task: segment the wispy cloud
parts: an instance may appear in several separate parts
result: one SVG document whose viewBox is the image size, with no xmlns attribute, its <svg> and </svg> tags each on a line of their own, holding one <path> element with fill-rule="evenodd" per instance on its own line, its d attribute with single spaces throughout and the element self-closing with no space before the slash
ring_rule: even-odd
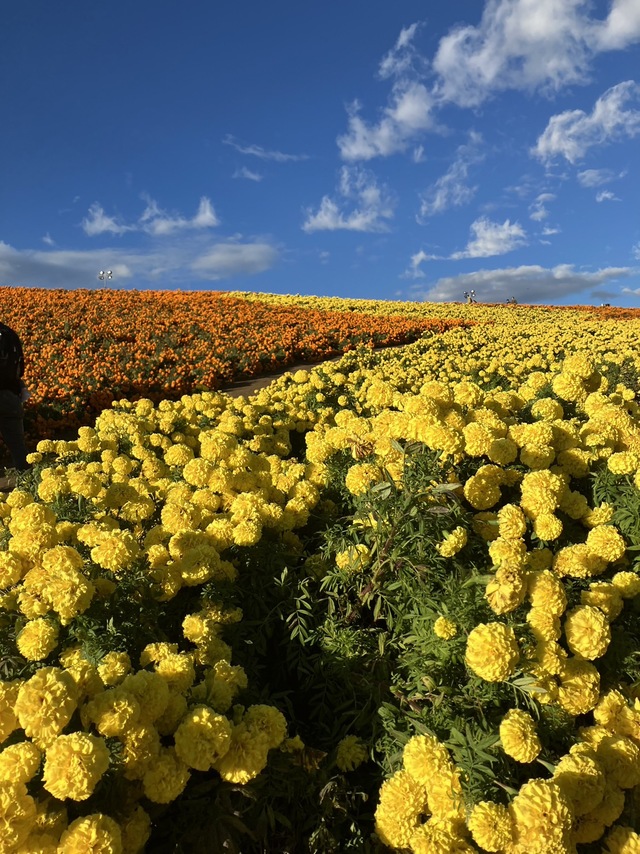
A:
<svg viewBox="0 0 640 854">
<path fill-rule="evenodd" d="M 222 240 L 213 244 L 199 236 L 167 240 L 148 249 L 128 250 L 117 247 L 87 250 L 20 250 L 0 241 L 0 282 L 10 285 L 48 287 L 69 289 L 98 287 L 97 273 L 101 268 L 114 271 L 111 286 L 181 288 L 192 286 L 199 282 L 233 278 L 261 273 L 274 265 L 280 256 L 277 248 L 263 240 Z"/>
<path fill-rule="evenodd" d="M 596 194 L 596 202 L 611 201 L 620 201 L 620 199 L 612 192 L 608 190 L 603 190 Z"/>
<path fill-rule="evenodd" d="M 259 182 L 263 180 L 263 175 L 256 172 L 252 171 L 247 168 L 243 166 L 235 171 L 232 177 L 237 178 L 245 179 L 256 182 Z"/>
<path fill-rule="evenodd" d="M 472 131 L 466 144 L 460 145 L 456 151 L 454 159 L 447 172 L 443 175 L 422 195 L 420 209 L 418 217 L 419 221 L 453 207 L 464 205 L 472 199 L 478 187 L 468 186 L 467 181 L 469 171 L 472 166 L 478 164 L 484 159 L 484 154 L 479 150 L 482 143 L 482 134 Z"/>
<path fill-rule="evenodd" d="M 616 176 L 612 169 L 587 169 L 577 173 L 577 179 L 581 186 L 588 188 L 599 186 L 611 182 Z"/>
<path fill-rule="evenodd" d="M 342 166 L 338 188 L 339 202 L 327 195 L 322 198 L 319 209 L 314 213 L 310 208 L 305 211 L 306 219 L 301 228 L 308 233 L 325 230 L 345 230 L 365 232 L 380 232 L 389 230 L 388 222 L 394 215 L 394 202 L 387 188 L 379 186 L 374 175 L 360 167 Z"/>
<path fill-rule="evenodd" d="M 88 216 L 83 219 L 81 224 L 83 229 L 88 236 L 95 236 L 107 233 L 121 235 L 127 232 L 142 232 L 155 236 L 167 236 L 179 231 L 204 229 L 216 227 L 220 222 L 209 199 L 205 196 L 200 199 L 198 210 L 190 219 L 178 214 L 169 214 L 160 208 L 154 199 L 144 193 L 143 198 L 147 204 L 145 209 L 136 222 L 126 224 L 122 219 L 108 216 L 100 204 L 96 202 L 90 206 Z"/>
<path fill-rule="evenodd" d="M 542 232 L 543 236 L 551 236 L 560 233 L 561 231 L 558 227 L 553 227 L 545 226 Z"/>
<path fill-rule="evenodd" d="M 241 153 L 248 155 L 257 157 L 261 159 L 284 163 L 285 162 L 294 162 L 308 160 L 310 155 L 304 154 L 292 154 L 286 153 L 276 150 L 268 150 L 258 145 L 253 144 L 247 145 L 242 144 L 237 141 L 234 136 L 227 134 L 222 141 L 225 144 L 231 146 Z"/>
<path fill-rule="evenodd" d="M 55 242 L 48 232 L 42 237 L 42 241 L 47 245 L 50 246 L 54 246 Z"/>
<path fill-rule="evenodd" d="M 464 250 L 453 253 L 450 258 L 454 260 L 469 258 L 487 257 L 505 254 L 517 248 L 526 244 L 526 233 L 518 222 L 513 223 L 508 219 L 502 223 L 494 222 L 485 217 L 481 217 L 472 223 L 470 228 L 473 238 L 469 240 L 467 246 Z"/>
<path fill-rule="evenodd" d="M 554 200 L 556 196 L 550 193 L 540 193 L 529 207 L 530 213 L 530 219 L 537 221 L 541 221 L 547 218 L 549 214 L 549 212 L 545 205 L 547 203 Z"/>
<path fill-rule="evenodd" d="M 571 110 L 552 116 L 545 130 L 541 135 L 532 151 L 535 156 L 544 162 L 551 162 L 556 156 L 561 156 L 573 164 L 582 158 L 591 147 L 605 144 L 619 138 L 636 136 L 640 131 L 640 110 L 625 108 L 629 102 L 640 103 L 640 85 L 629 79 L 612 87 L 596 100 L 592 113 L 588 114 L 581 110 Z"/>
<path fill-rule="evenodd" d="M 417 279 L 425 278 L 426 275 L 421 268 L 421 266 L 424 262 L 437 259 L 438 256 L 428 254 L 424 250 L 420 250 L 410 257 L 410 266 L 405 270 L 400 278 Z"/>
<path fill-rule="evenodd" d="M 534 265 L 479 271 L 439 279 L 434 286 L 421 294 L 422 298 L 431 301 L 446 301 L 461 300 L 464 291 L 474 289 L 480 302 L 503 302 L 512 297 L 523 303 L 547 303 L 571 296 L 584 295 L 585 290 L 634 275 L 635 271 L 628 267 L 610 267 L 591 272 L 575 269 L 574 265 L 564 264 L 550 268 Z"/>
<path fill-rule="evenodd" d="M 640 260 L 640 242 L 638 242 L 632 249 L 632 254 L 635 259 Z"/>
</svg>

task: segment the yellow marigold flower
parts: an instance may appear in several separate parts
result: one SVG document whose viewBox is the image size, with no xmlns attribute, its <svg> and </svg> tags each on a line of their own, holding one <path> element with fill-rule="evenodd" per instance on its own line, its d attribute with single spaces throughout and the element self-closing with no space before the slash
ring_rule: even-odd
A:
<svg viewBox="0 0 640 854">
<path fill-rule="evenodd" d="M 621 596 L 625 599 L 635 598 L 640 592 L 640 576 L 634 572 L 630 571 L 622 571 L 615 574 L 612 579 L 612 583 L 620 592 Z"/>
<path fill-rule="evenodd" d="M 640 459 L 637 454 L 625 451 L 611 454 L 607 460 L 607 467 L 613 474 L 620 475 L 624 475 L 635 474 L 640 464 Z"/>
<path fill-rule="evenodd" d="M 617 785 L 622 789 L 631 788 L 640 784 L 640 747 L 631 739 L 621 735 L 607 735 L 597 744 L 596 753 L 598 761 L 603 767 L 607 780 Z"/>
<path fill-rule="evenodd" d="M 562 405 L 556 400 L 552 398 L 547 397 L 540 398 L 534 402 L 531 408 L 531 413 L 534 418 L 546 421 L 551 421 L 563 419 L 564 411 Z"/>
<path fill-rule="evenodd" d="M 370 550 L 365 544 L 356 544 L 336 554 L 336 563 L 338 568 L 354 572 L 360 572 L 367 566 L 370 561 Z"/>
<path fill-rule="evenodd" d="M 435 620 L 433 628 L 434 633 L 438 637 L 445 640 L 451 639 L 457 635 L 458 629 L 455 623 L 442 615 Z"/>
<path fill-rule="evenodd" d="M 0 825 L 2 832 L 0 843 L 4 852 L 14 852 L 28 838 L 36 817 L 36 805 L 33 798 L 28 794 L 27 789 L 24 783 L 10 783 L 3 786 L 0 792 Z"/>
<path fill-rule="evenodd" d="M 128 654 L 124 652 L 113 651 L 106 654 L 102 659 L 97 668 L 100 677 L 105 685 L 110 686 L 118 684 L 131 671 L 131 662 Z"/>
<path fill-rule="evenodd" d="M 520 508 L 512 504 L 506 504 L 499 510 L 497 515 L 499 532 L 500 537 L 505 540 L 518 539 L 524 536 L 526 532 L 526 519 Z"/>
<path fill-rule="evenodd" d="M 498 852 L 508 848 L 512 841 L 512 833 L 511 818 L 506 806 L 489 801 L 482 801 L 474 806 L 467 821 L 468 826 L 474 840 L 479 846 L 489 852 Z"/>
<path fill-rule="evenodd" d="M 559 673 L 560 683 L 558 690 L 558 703 L 564 710 L 573 715 L 584 714 L 594 708 L 599 698 L 600 674 L 593 664 L 579 658 L 568 658 L 562 662 Z"/>
<path fill-rule="evenodd" d="M 617 826 L 610 831 L 606 838 L 606 847 L 603 851 L 603 854 L 640 854 L 640 835 L 634 831 L 631 827 L 625 826 Z"/>
<path fill-rule="evenodd" d="M 552 781 L 534 779 L 524 784 L 511 803 L 509 809 L 513 822 L 513 842 L 510 851 L 514 854 L 530 854 L 534 852 L 570 851 L 573 815 L 569 804 L 558 785 Z"/>
<path fill-rule="evenodd" d="M 587 548 L 596 555 L 609 563 L 619 560 L 624 554 L 627 548 L 626 544 L 618 530 L 611 525 L 599 525 L 591 530 L 587 536 Z"/>
<path fill-rule="evenodd" d="M 40 618 L 28 622 L 16 637 L 16 644 L 21 655 L 29 661 L 41 661 L 47 658 L 57 645 L 58 641 L 58 627 L 52 622 L 44 618 Z"/>
<path fill-rule="evenodd" d="M 527 614 L 526 619 L 530 626 L 534 635 L 539 642 L 543 641 L 550 642 L 558 640 L 561 635 L 561 627 L 559 618 L 548 609 L 543 607 L 532 607 Z"/>
<path fill-rule="evenodd" d="M 555 458 L 555 451 L 552 446 L 535 444 L 526 444 L 520 451 L 520 460 L 522 464 L 533 470 L 540 470 L 549 469 Z"/>
<path fill-rule="evenodd" d="M 95 813 L 77 819 L 71 823 L 61 836 L 58 850 L 59 854 L 102 854 L 123 854 L 121 830 L 119 826 L 112 818 L 100 813 Z"/>
<path fill-rule="evenodd" d="M 607 566 L 607 562 L 591 551 L 587 544 L 581 543 L 561 548 L 556 554 L 553 560 L 553 571 L 560 576 L 568 576 L 580 578 L 601 574 Z"/>
<path fill-rule="evenodd" d="M 602 826 L 610 826 L 618 819 L 624 810 L 625 802 L 625 793 L 617 784 L 605 778 L 605 790 L 602 799 L 596 807 L 583 816 L 583 820 L 598 824 L 602 827 L 601 834 L 604 829 Z"/>
<path fill-rule="evenodd" d="M 604 613 L 608 621 L 611 622 L 617 618 L 623 609 L 623 598 L 621 593 L 617 587 L 613 584 L 608 582 L 595 582 L 590 584 L 589 589 L 581 591 L 581 604 L 596 607 Z"/>
<path fill-rule="evenodd" d="M 520 651 L 512 628 L 500 623 L 480 624 L 473 629 L 468 638 L 465 659 L 467 666 L 479 677 L 490 682 L 505 681 L 515 670 L 515 666 L 520 656 Z"/>
<path fill-rule="evenodd" d="M 440 555 L 444 557 L 452 557 L 456 554 L 466 545 L 468 537 L 467 532 L 463 527 L 458 526 L 452 532 L 446 532 L 444 541 L 438 544 L 436 548 Z"/>
<path fill-rule="evenodd" d="M 69 735 L 60 735 L 47 747 L 44 766 L 43 787 L 59 800 L 71 799 L 78 801 L 87 799 L 93 792 L 98 782 L 109 766 L 109 752 L 103 739 L 84 732 L 76 732 Z"/>
<path fill-rule="evenodd" d="M 556 766 L 553 777 L 572 807 L 575 816 L 585 815 L 599 805 L 604 795 L 605 789 L 605 777 L 602 765 L 597 760 L 593 751 L 576 751 L 572 750 L 569 754 L 563 757 Z"/>
<path fill-rule="evenodd" d="M 49 743 L 59 734 L 69 721 L 77 705 L 77 690 L 74 682 L 70 675 L 59 668 L 51 667 L 43 667 L 19 687 L 15 708 L 15 713 L 27 736 L 43 743 Z"/>
<path fill-rule="evenodd" d="M 176 755 L 188 766 L 201 771 L 208 771 L 216 760 L 225 754 L 231 745 L 231 737 L 232 727 L 226 717 L 216 713 L 206 706 L 200 705 L 191 710 L 182 721 L 174 733 Z"/>
<path fill-rule="evenodd" d="M 19 689 L 23 683 L 22 679 L 9 682 L 0 681 L 0 745 L 18 728 L 19 724 L 17 717 L 14 711 Z"/>
<path fill-rule="evenodd" d="M 253 779 L 266 767 L 268 755 L 268 742 L 266 736 L 260 732 L 250 730 L 248 726 L 243 722 L 233 727 L 231 738 L 231 745 L 224 755 L 215 762 L 213 767 L 218 771 L 223 780 L 234 783 L 244 784 Z"/>
<path fill-rule="evenodd" d="M 91 549 L 91 559 L 102 568 L 117 573 L 127 569 L 140 555 L 140 550 L 131 532 L 123 530 L 117 530 L 103 536 L 98 544 Z"/>
<path fill-rule="evenodd" d="M 563 529 L 563 525 L 560 519 L 552 513 L 542 513 L 533 520 L 534 532 L 539 539 L 546 541 L 551 541 L 557 539 L 561 536 Z"/>
<path fill-rule="evenodd" d="M 526 592 L 526 576 L 518 563 L 512 564 L 504 561 L 499 567 L 494 577 L 488 581 L 485 591 L 485 596 L 492 610 L 499 615 L 509 613 L 523 603 Z"/>
<path fill-rule="evenodd" d="M 382 842 L 392 848 L 405 848 L 409 846 L 412 835 L 419 825 L 421 816 L 429 812 L 426 791 L 407 771 L 402 770 L 396 773 L 382 784 L 375 816 L 375 829 Z"/>
<path fill-rule="evenodd" d="M 368 752 L 365 743 L 355 735 L 350 735 L 343 738 L 339 743 L 337 747 L 336 762 L 337 767 L 343 772 L 353 771 L 367 759 Z"/>
<path fill-rule="evenodd" d="M 0 754 L 0 782 L 8 784 L 28 783 L 35 775 L 40 765 L 42 755 L 40 749 L 32 742 L 26 741 L 3 748 Z"/>
<path fill-rule="evenodd" d="M 503 748 L 507 754 L 519 762 L 526 763 L 533 762 L 540 752 L 542 746 L 538 737 L 534 721 L 530 714 L 518 709 L 510 709 L 502 719 L 499 729 L 500 737 Z"/>
<path fill-rule="evenodd" d="M 535 550 L 527 553 L 527 568 L 533 572 L 537 573 L 547 569 L 550 569 L 553 563 L 553 552 L 549 549 L 545 547 L 545 548 Z"/>
<path fill-rule="evenodd" d="M 0 589 L 8 588 L 18 583 L 25 573 L 26 569 L 25 565 L 18 555 L 8 552 L 0 552 Z"/>
<path fill-rule="evenodd" d="M 141 717 L 150 722 L 155 721 L 165 711 L 169 698 L 169 688 L 166 682 L 159 674 L 141 670 L 134 674 L 127 675 L 120 685 L 123 691 L 133 695 L 140 705 Z"/>
<path fill-rule="evenodd" d="M 143 850 L 151 834 L 151 820 L 149 815 L 139 804 L 121 823 L 120 827 L 122 836 L 123 852 L 126 854 L 140 854 Z"/>
<path fill-rule="evenodd" d="M 565 617 L 564 628 L 567 644 L 572 652 L 586 659 L 592 660 L 601 656 L 605 653 L 611 640 L 610 625 L 604 613 L 598 608 L 588 605 L 579 605 L 570 610 Z"/>
<path fill-rule="evenodd" d="M 86 696 L 92 697 L 103 690 L 104 686 L 100 678 L 96 667 L 86 659 L 80 647 L 65 648 L 59 655 L 59 661 L 66 671 L 72 678 L 77 688 L 79 701 Z"/>
<path fill-rule="evenodd" d="M 494 463 L 500 466 L 505 466 L 515 461 L 518 455 L 518 446 L 513 440 L 507 437 L 501 437 L 493 440 L 489 446 L 487 453 L 488 458 Z"/>
<path fill-rule="evenodd" d="M 345 478 L 345 486 L 352 494 L 357 496 L 363 494 L 369 489 L 371 485 L 380 481 L 382 477 L 382 472 L 379 466 L 369 463 L 360 463 L 350 467 Z"/>
<path fill-rule="evenodd" d="M 516 564 L 523 569 L 526 562 L 526 546 L 523 540 L 519 538 L 504 539 L 500 536 L 490 544 L 488 550 L 494 565 L 498 566 L 504 562 L 508 562 L 512 564 Z"/>
<path fill-rule="evenodd" d="M 460 835 L 460 827 L 454 822 L 429 821 L 416 829 L 413 833 L 410 840 L 410 848 L 413 854 L 474 854 L 475 849 L 464 839 Z"/>
<path fill-rule="evenodd" d="M 470 477 L 464 485 L 463 491 L 466 499 L 473 508 L 479 510 L 486 510 L 494 506 L 501 499 L 501 494 L 499 486 L 494 482 L 482 477 L 479 473 Z"/>
<path fill-rule="evenodd" d="M 581 520 L 581 522 L 590 528 L 595 528 L 601 525 L 606 525 L 612 520 L 614 512 L 614 507 L 607 503 L 603 503 L 589 511 Z"/>
<path fill-rule="evenodd" d="M 548 570 L 532 572 L 528 580 L 528 594 L 533 608 L 543 609 L 558 617 L 564 613 L 567 603 L 567 597 L 564 587 L 556 575 Z"/>
<path fill-rule="evenodd" d="M 164 461 L 168 466 L 185 467 L 194 457 L 193 449 L 184 444 L 180 443 L 171 446 L 164 454 Z"/>
<path fill-rule="evenodd" d="M 151 663 L 158 663 L 168 656 L 178 652 L 178 644 L 173 644 L 165 642 L 155 642 L 146 645 L 140 655 L 139 661 L 140 667 L 145 667 Z"/>
<path fill-rule="evenodd" d="M 155 721 L 155 726 L 160 735 L 164 736 L 173 734 L 186 714 L 188 706 L 185 696 L 171 690 L 167 707 L 161 716 Z"/>
<path fill-rule="evenodd" d="M 422 786 L 428 789 L 435 776 L 452 766 L 449 754 L 445 746 L 434 735 L 427 734 L 413 736 L 406 744 L 403 750 L 403 764 L 406 771 Z"/>
<path fill-rule="evenodd" d="M 123 749 L 121 757 L 124 768 L 123 774 L 126 780 L 141 780 L 152 762 L 160 755 L 161 747 L 159 734 L 156 727 L 141 718 L 137 723 L 130 725 L 119 738 L 123 744 Z"/>
<path fill-rule="evenodd" d="M 119 736 L 139 720 L 140 716 L 140 706 L 136 698 L 118 686 L 97 694 L 85 707 L 86 715 L 95 725 L 98 732 L 107 737 Z"/>
<path fill-rule="evenodd" d="M 286 720 L 284 716 L 279 710 L 272 706 L 261 704 L 257 704 L 249 707 L 243 718 L 243 722 L 247 727 L 251 733 L 260 733 L 266 737 L 268 749 L 278 748 L 286 736 L 287 728 Z"/>
</svg>

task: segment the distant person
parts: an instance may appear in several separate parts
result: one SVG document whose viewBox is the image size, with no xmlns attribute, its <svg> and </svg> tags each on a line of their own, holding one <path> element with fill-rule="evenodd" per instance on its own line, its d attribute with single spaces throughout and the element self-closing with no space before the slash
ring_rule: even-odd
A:
<svg viewBox="0 0 640 854">
<path fill-rule="evenodd" d="M 24 371 L 24 358 L 22 344 L 16 332 L 4 323 L 0 322 L 0 434 L 10 454 L 14 468 L 23 471 L 28 468 L 24 438 L 23 403 L 29 396 L 22 378 Z"/>
</svg>

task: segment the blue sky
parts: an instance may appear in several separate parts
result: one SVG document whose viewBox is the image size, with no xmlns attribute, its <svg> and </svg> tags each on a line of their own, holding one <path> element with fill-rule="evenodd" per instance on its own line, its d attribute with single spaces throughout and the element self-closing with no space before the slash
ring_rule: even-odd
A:
<svg viewBox="0 0 640 854">
<path fill-rule="evenodd" d="M 461 0 L 444 4 L 413 0 L 348 0 L 317 2 L 230 0 L 112 0 L 107 4 L 80 0 L 4 0 L 0 34 L 0 285 L 98 287 L 98 270 L 112 269 L 111 287 L 234 290 L 387 299 L 459 300 L 472 288 L 480 301 L 640 305 L 640 0 Z"/>
</svg>

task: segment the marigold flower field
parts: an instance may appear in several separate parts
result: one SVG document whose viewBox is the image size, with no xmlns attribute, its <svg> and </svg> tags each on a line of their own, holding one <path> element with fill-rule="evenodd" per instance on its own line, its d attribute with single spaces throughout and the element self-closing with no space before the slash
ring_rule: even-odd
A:
<svg viewBox="0 0 640 854">
<path fill-rule="evenodd" d="M 105 392 L 91 403 L 99 414 L 71 440 L 42 438 L 29 458 L 31 467 L 0 505 L 0 852 L 368 852 L 542 854 L 629 854 L 640 850 L 640 376 L 640 314 L 627 310 L 375 302 L 243 294 L 146 296 L 81 292 L 68 334 L 75 358 L 59 369 L 69 422 L 90 378 Z M 286 360 L 308 355 L 307 334 L 319 355 L 349 349 L 339 360 L 288 372 L 248 398 L 217 391 L 223 373 L 271 366 L 280 342 Z M 19 327 L 17 291 L 0 295 L 27 346 L 46 328 L 37 312 Z M 169 332 L 187 372 L 161 372 Z M 247 356 L 229 357 L 234 315 L 241 319 Z M 146 306 L 148 333 L 132 327 L 133 299 Z M 34 411 L 56 399 L 50 379 L 43 380 Z M 72 307 L 73 295 L 51 291 L 52 305 Z M 416 342 L 376 353 L 370 344 L 404 340 Z M 48 308 L 56 335 L 63 327 L 56 310 Z"/>
</svg>

